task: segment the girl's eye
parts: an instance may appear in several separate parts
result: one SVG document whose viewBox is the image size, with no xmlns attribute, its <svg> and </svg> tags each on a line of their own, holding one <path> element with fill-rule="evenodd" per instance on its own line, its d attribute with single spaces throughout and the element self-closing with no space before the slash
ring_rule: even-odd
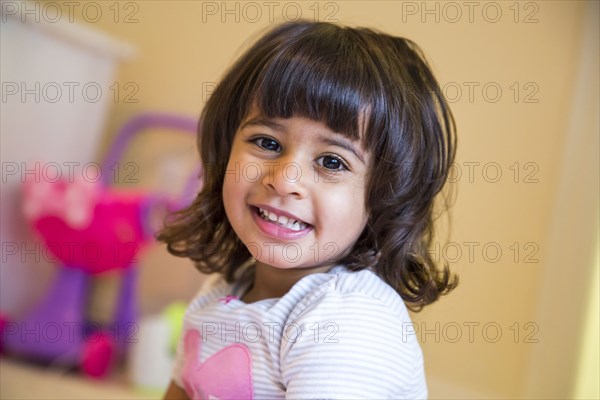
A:
<svg viewBox="0 0 600 400">
<path fill-rule="evenodd" d="M 317 163 L 324 168 L 328 170 L 335 171 L 346 170 L 348 169 L 344 162 L 340 158 L 330 155 L 326 155 L 321 157 L 317 161 Z"/>
<path fill-rule="evenodd" d="M 278 142 L 273 139 L 269 138 L 257 138 L 252 140 L 254 143 L 263 149 L 270 151 L 280 152 L 281 148 L 281 147 Z"/>
</svg>

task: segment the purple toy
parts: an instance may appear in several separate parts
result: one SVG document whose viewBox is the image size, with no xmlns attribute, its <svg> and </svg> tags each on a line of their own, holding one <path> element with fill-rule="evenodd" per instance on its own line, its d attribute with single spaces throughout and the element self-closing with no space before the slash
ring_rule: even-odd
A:
<svg viewBox="0 0 600 400">
<path fill-rule="evenodd" d="M 26 182 L 24 186 L 24 213 L 57 261 L 59 269 L 53 285 L 42 302 L 22 320 L 16 321 L 0 316 L 1 350 L 10 354 L 43 362 L 68 366 L 79 366 L 86 375 L 97 377 L 105 376 L 116 358 L 123 355 L 129 342 L 133 342 L 136 331 L 136 257 L 152 241 L 153 233 L 148 222 L 150 214 L 158 210 L 178 208 L 189 199 L 197 174 L 188 183 L 183 198 L 176 201 L 163 195 L 146 193 L 138 190 L 118 190 L 108 186 L 109 181 L 94 183 L 82 181 Z M 123 274 L 122 285 L 111 325 L 102 326 L 86 319 L 85 312 L 90 280 L 96 275 L 117 270 Z M 145 114 L 132 119 L 122 128 L 107 156 L 102 170 L 106 171 L 119 160 L 126 146 L 135 135 L 149 128 L 165 128 L 196 134 L 197 124 L 195 120 L 171 115 Z"/>
</svg>

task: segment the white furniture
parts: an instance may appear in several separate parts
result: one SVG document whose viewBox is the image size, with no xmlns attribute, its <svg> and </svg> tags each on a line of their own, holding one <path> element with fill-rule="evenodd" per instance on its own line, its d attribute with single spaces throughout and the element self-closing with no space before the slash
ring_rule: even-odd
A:
<svg viewBox="0 0 600 400">
<path fill-rule="evenodd" d="M 38 243 L 32 243 L 20 209 L 20 184 L 28 170 L 30 178 L 55 180 L 59 173 L 64 177 L 83 173 L 83 167 L 95 160 L 97 145 L 102 134 L 108 109 L 114 97 L 114 75 L 119 62 L 133 55 L 133 48 L 86 26 L 68 20 L 66 16 L 60 20 L 50 21 L 41 14 L 36 16 L 36 8 L 44 7 L 42 2 L 2 2 L 0 42 L 2 96 L 0 107 L 1 160 L 2 172 L 0 207 L 2 252 L 0 271 L 0 310 L 10 314 L 20 314 L 31 304 L 40 288 L 40 282 L 49 263 Z"/>
</svg>

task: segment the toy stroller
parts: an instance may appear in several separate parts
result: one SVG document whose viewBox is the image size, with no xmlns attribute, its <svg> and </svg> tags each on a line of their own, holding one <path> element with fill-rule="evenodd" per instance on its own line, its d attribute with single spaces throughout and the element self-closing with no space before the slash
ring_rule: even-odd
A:
<svg viewBox="0 0 600 400">
<path fill-rule="evenodd" d="M 109 373 L 113 362 L 124 355 L 128 343 L 134 341 L 137 330 L 135 285 L 136 281 L 136 257 L 152 241 L 153 235 L 150 218 L 158 212 L 181 207 L 198 184 L 197 180 L 191 178 L 185 187 L 183 200 L 164 195 L 136 190 L 110 188 L 108 174 L 104 174 L 104 180 L 96 182 L 60 180 L 56 182 L 30 181 L 24 183 L 24 213 L 58 263 L 58 274 L 47 295 L 29 315 L 19 322 L 0 317 L 1 348 L 3 352 L 46 363 L 79 367 L 87 376 L 102 377 Z M 197 121 L 182 117 L 147 113 L 130 120 L 120 131 L 104 162 L 101 171 L 107 171 L 119 160 L 126 146 L 135 135 L 149 128 L 166 128 L 187 133 L 196 133 Z M 122 275 L 121 286 L 111 324 L 106 327 L 85 319 L 85 311 L 91 278 L 111 271 L 117 271 Z"/>
</svg>

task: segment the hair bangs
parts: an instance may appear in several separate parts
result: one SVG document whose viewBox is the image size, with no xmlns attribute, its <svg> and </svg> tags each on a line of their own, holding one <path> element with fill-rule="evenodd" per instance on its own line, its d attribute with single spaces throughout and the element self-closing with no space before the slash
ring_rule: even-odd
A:
<svg viewBox="0 0 600 400">
<path fill-rule="evenodd" d="M 332 32 L 331 36 L 342 36 L 342 38 L 336 37 L 331 40 L 319 40 L 313 35 L 299 36 L 292 44 L 280 49 L 276 57 L 272 57 L 262 70 L 257 80 L 252 101 L 265 116 L 273 118 L 289 118 L 295 116 L 304 117 L 324 123 L 330 130 L 357 141 L 366 141 L 366 137 L 361 137 L 361 132 L 365 132 L 368 114 L 374 109 L 375 94 L 382 90 L 373 77 L 373 71 L 369 71 L 370 62 L 364 59 L 369 56 L 364 52 L 362 57 L 356 57 L 357 47 L 347 32 Z"/>
</svg>

